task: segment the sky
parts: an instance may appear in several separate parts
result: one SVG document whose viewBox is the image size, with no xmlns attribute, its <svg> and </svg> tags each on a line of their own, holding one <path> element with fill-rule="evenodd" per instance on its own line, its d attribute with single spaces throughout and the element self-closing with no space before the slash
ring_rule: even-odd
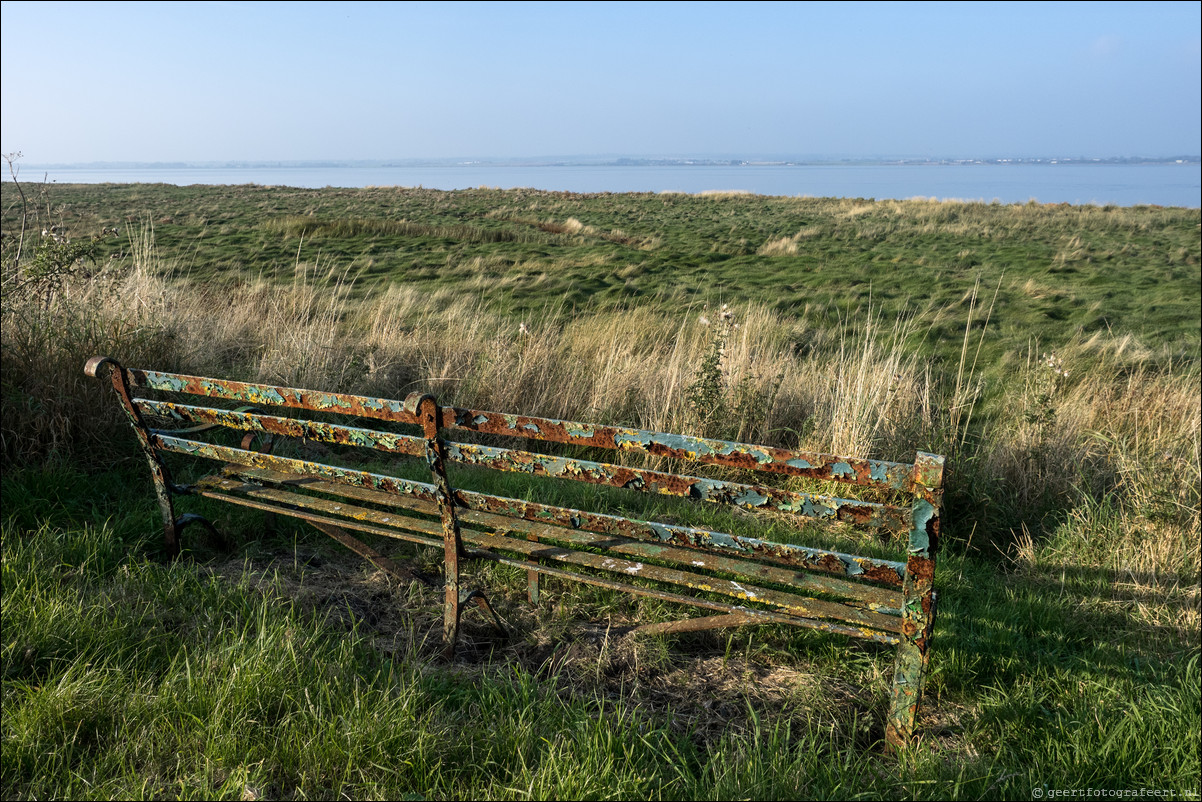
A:
<svg viewBox="0 0 1202 802">
<path fill-rule="evenodd" d="M 495 158 L 606 155 L 661 157 L 991 158 L 1032 156 L 1151 157 L 1202 153 L 1202 4 L 1197 2 L 875 3 L 211 3 L 3 2 L 0 29 L 0 153 L 22 152 L 27 163 Z"/>
</svg>

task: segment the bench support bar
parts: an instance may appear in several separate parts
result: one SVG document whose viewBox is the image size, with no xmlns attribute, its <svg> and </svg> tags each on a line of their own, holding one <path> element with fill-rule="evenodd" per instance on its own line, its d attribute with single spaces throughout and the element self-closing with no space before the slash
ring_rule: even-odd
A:
<svg viewBox="0 0 1202 802">
<path fill-rule="evenodd" d="M 406 399 L 405 408 L 416 414 L 418 421 L 422 426 L 425 438 L 425 456 L 431 472 L 443 529 L 445 576 L 444 629 L 444 656 L 449 660 L 453 658 L 461 614 L 460 603 L 459 560 L 464 551 L 449 482 L 445 469 L 445 447 L 438 433 L 442 414 L 434 397 L 428 394 L 413 394 Z"/>
<path fill-rule="evenodd" d="M 311 525 L 392 576 L 403 581 L 411 582 L 416 581 L 431 587 L 436 585 L 435 581 L 423 575 L 409 569 L 389 558 L 379 553 L 341 528 L 328 523 L 313 521 L 308 521 Z"/>
<path fill-rule="evenodd" d="M 700 617 L 678 621 L 657 623 L 636 627 L 633 632 L 655 635 L 674 633 L 703 631 L 713 629 L 737 627 L 749 624 L 762 623 L 755 616 L 744 614 L 729 614 L 724 615 Z"/>
</svg>

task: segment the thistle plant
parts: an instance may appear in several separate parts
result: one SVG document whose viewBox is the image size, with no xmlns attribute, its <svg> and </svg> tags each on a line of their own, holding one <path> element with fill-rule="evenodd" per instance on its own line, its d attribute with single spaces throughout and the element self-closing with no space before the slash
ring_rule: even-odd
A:
<svg viewBox="0 0 1202 802">
<path fill-rule="evenodd" d="M 728 360 L 728 349 L 732 333 L 741 327 L 728 305 L 724 304 L 716 316 L 716 322 L 711 322 L 708 316 L 701 315 L 699 322 L 711 329 L 705 353 L 686 392 L 686 400 L 692 421 L 699 431 L 710 436 L 733 439 L 743 439 L 750 436 L 749 427 L 763 424 L 770 412 L 783 377 L 779 375 L 766 387 L 761 384 L 759 376 L 747 372 L 736 380 Z"/>
<path fill-rule="evenodd" d="M 717 323 L 712 323 L 704 313 L 700 318 L 702 325 L 709 327 L 711 332 L 706 352 L 687 390 L 686 399 L 695 423 L 701 431 L 706 432 L 718 421 L 724 421 L 727 416 L 727 383 L 722 364 L 724 359 L 730 334 L 735 325 L 733 314 L 724 303 L 717 318 Z"/>
<path fill-rule="evenodd" d="M 1028 399 L 1023 417 L 1026 422 L 1039 428 L 1041 432 L 1055 423 L 1056 417 L 1057 397 L 1069 375 L 1063 364 L 1062 359 L 1054 353 L 1042 355 L 1028 388 Z"/>
</svg>

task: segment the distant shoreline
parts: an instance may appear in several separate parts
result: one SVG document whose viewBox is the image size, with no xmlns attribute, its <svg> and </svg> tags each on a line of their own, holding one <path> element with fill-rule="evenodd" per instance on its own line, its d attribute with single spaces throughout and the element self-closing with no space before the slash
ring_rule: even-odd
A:
<svg viewBox="0 0 1202 802">
<path fill-rule="evenodd" d="M 1058 161 L 1054 163 L 834 163 L 812 164 L 774 163 L 681 163 L 673 162 L 527 165 L 515 163 L 448 162 L 430 166 L 376 166 L 345 163 L 337 166 L 233 166 L 24 168 L 17 177 L 26 184 L 87 184 L 250 185 L 303 188 L 406 187 L 453 191 L 482 188 L 511 189 L 521 188 L 574 193 L 634 193 L 745 194 L 793 197 L 826 197 L 904 200 L 910 198 L 1011 203 L 1029 202 L 1132 206 L 1145 205 L 1202 207 L 1202 163 L 1083 163 Z"/>
<path fill-rule="evenodd" d="M 460 166 L 527 167 L 706 167 L 875 166 L 1055 165 L 1202 165 L 1202 155 L 1163 157 L 1144 157 L 1140 156 L 1096 158 L 1077 157 L 935 158 L 917 157 L 883 158 L 802 158 L 792 159 L 744 158 L 570 157 L 539 157 L 516 159 L 478 158 L 350 160 L 240 160 L 218 161 L 105 161 L 58 163 L 27 163 L 20 166 L 28 170 L 63 169 L 266 169 L 407 168 Z"/>
</svg>

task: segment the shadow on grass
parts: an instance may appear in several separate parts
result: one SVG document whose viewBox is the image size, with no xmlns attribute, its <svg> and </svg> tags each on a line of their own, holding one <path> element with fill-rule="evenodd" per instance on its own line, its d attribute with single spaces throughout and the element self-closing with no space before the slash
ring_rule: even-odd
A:
<svg viewBox="0 0 1202 802">
<path fill-rule="evenodd" d="M 390 666 L 418 666 L 440 711 L 467 706 L 454 730 L 505 712 L 472 711 L 505 687 L 522 688 L 580 711 L 600 703 L 621 721 L 631 739 L 650 727 L 691 755 L 686 762 L 699 776 L 731 743 L 757 743 L 764 733 L 775 733 L 772 748 L 791 755 L 825 733 L 821 754 L 860 761 L 880 758 L 894 648 L 780 626 L 662 637 L 618 635 L 633 622 L 679 618 L 678 608 L 553 581 L 544 586 L 546 601 L 535 609 L 525 599 L 524 571 L 488 564 L 468 564 L 467 584 L 485 588 L 511 631 L 501 639 L 473 609 L 465 614 L 461 650 L 450 665 L 442 661 L 440 592 L 397 582 L 298 522 L 265 536 L 263 516 L 200 500 L 188 509 L 209 515 L 240 544 L 230 554 L 195 548 L 169 571 L 195 575 L 203 594 L 130 601 L 111 588 L 96 613 L 122 632 L 117 643 L 89 640 L 87 626 L 72 641 L 44 632 L 42 651 L 11 651 L 7 601 L 5 683 L 45 683 L 103 645 L 115 661 L 130 659 L 156 673 L 168 670 L 176 650 L 197 648 L 198 629 L 246 626 L 247 595 L 315 624 L 333 640 L 354 644 L 356 672 L 368 678 Z M 1136 576 L 1120 587 L 1111 572 L 1084 568 L 1030 568 L 1009 573 L 975 558 L 953 555 L 943 558 L 937 582 L 941 596 L 927 697 L 919 723 L 925 746 L 896 777 L 897 763 L 876 781 L 861 761 L 857 782 L 870 796 L 885 795 L 905 776 L 955 780 L 961 796 L 1025 797 L 1038 782 L 1054 787 L 1196 787 L 1199 680 L 1197 634 L 1173 623 L 1190 609 L 1189 577 Z M 104 576 L 151 570 L 162 561 L 157 513 L 140 464 L 95 477 L 59 472 L 12 472 L 4 478 L 6 536 L 43 537 L 52 530 L 108 521 L 112 535 L 104 553 L 60 554 L 56 582 L 104 588 Z M 376 541 L 384 553 L 436 569 L 442 555 Z M 1142 609 L 1155 609 L 1163 623 L 1147 623 Z M 794 778 L 770 787 L 797 792 Z"/>
</svg>

